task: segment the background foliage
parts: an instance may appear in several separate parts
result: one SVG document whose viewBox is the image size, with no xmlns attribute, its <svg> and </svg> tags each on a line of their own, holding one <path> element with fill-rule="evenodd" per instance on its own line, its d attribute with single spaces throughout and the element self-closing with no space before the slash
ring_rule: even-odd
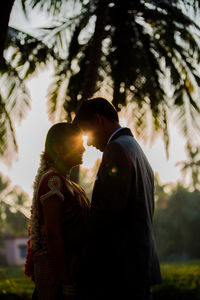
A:
<svg viewBox="0 0 200 300">
<path fill-rule="evenodd" d="M 173 259 L 180 258 L 178 259 L 200 258 L 200 242 L 199 238 L 200 226 L 200 193 L 197 189 L 191 192 L 188 188 L 183 187 L 179 182 L 175 187 L 173 187 L 170 192 L 166 192 L 166 186 L 162 186 L 157 183 L 156 188 L 156 196 L 157 200 L 156 205 L 156 212 L 154 218 L 154 228 L 159 254 L 161 259 Z"/>
<path fill-rule="evenodd" d="M 28 220 L 30 205 L 30 201 L 29 197 L 22 189 L 17 186 L 13 187 L 9 179 L 7 179 L 0 173 L 0 250 L 3 246 L 3 238 L 6 236 L 12 236 L 16 237 L 20 236 L 26 236 L 28 227 L 29 220 Z M 6 262 L 4 258 L 0 255 L 0 265 Z"/>
</svg>

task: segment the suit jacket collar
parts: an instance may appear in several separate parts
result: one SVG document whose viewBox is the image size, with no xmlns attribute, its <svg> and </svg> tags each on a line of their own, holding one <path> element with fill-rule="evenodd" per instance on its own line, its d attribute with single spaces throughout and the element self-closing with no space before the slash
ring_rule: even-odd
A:
<svg viewBox="0 0 200 300">
<path fill-rule="evenodd" d="M 126 135 L 133 136 L 133 135 L 130 129 L 126 127 L 122 128 L 113 135 L 109 142 L 110 142 L 119 137 L 119 136 Z"/>
</svg>

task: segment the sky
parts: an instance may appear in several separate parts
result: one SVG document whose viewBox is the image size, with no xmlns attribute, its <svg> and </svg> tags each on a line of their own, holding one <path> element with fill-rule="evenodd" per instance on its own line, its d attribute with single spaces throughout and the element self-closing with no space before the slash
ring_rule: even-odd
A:
<svg viewBox="0 0 200 300">
<path fill-rule="evenodd" d="M 0 167 L 1 171 L 6 177 L 10 177 L 13 185 L 20 185 L 25 192 L 32 196 L 32 186 L 39 162 L 40 155 L 44 148 L 45 136 L 51 124 L 48 119 L 47 114 L 47 108 L 46 104 L 47 100 L 47 89 L 51 79 L 51 70 L 45 70 L 30 80 L 28 84 L 32 100 L 31 104 L 31 108 L 25 120 L 21 124 L 20 126 L 16 125 L 16 132 L 19 149 L 17 162 L 15 160 L 10 168 L 0 162 Z M 175 182 L 182 179 L 182 178 L 179 168 L 175 166 L 176 162 L 186 160 L 186 156 L 184 150 L 185 141 L 180 135 L 175 127 L 171 126 L 170 129 L 170 135 L 169 160 L 167 161 L 163 142 L 161 138 L 157 138 L 153 144 L 154 145 L 145 144 L 141 141 L 139 141 L 155 173 L 158 173 L 162 183 Z M 19 18 L 20 10 L 17 1 L 11 13 L 10 24 L 25 31 L 28 30 L 28 26 L 33 27 L 37 27 L 39 23 L 40 26 L 45 24 L 44 18 L 37 12 L 33 13 L 31 22 L 27 23 L 24 17 Z M 95 150 L 93 147 L 86 147 L 86 152 L 84 155 L 84 162 L 83 166 L 92 167 L 97 157 L 101 156 L 100 152 Z M 121 125 L 125 125 L 125 119 L 121 120 Z"/>
</svg>

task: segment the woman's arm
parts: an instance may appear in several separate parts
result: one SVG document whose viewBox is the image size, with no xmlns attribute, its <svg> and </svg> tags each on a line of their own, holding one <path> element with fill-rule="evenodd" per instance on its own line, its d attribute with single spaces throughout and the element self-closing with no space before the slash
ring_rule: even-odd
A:
<svg viewBox="0 0 200 300">
<path fill-rule="evenodd" d="M 47 244 L 49 252 L 55 259 L 56 265 L 55 263 L 58 278 L 60 278 L 61 283 L 65 285 L 66 285 L 70 284 L 70 280 L 69 275 L 67 268 L 66 256 L 66 252 L 64 247 L 64 243 L 62 233 L 61 221 L 62 207 L 62 201 L 57 195 L 53 195 L 43 202 L 43 208 L 45 223 L 47 238 Z"/>
</svg>

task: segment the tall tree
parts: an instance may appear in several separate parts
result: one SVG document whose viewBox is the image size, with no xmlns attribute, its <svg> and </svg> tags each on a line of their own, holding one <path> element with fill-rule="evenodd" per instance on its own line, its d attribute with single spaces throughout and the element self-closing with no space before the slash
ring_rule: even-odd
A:
<svg viewBox="0 0 200 300">
<path fill-rule="evenodd" d="M 91 45 L 90 45 L 88 57 L 89 59 L 89 63 L 87 68 L 86 69 L 85 77 L 83 82 L 82 91 L 82 100 L 84 100 L 92 96 L 94 92 L 98 78 L 98 69 L 101 64 L 102 50 L 102 42 L 104 38 L 105 32 L 105 27 L 107 23 L 107 22 L 108 0 L 103 0 L 99 2 L 99 3 L 96 10 L 96 23 L 93 38 L 91 41 Z"/>
<path fill-rule="evenodd" d="M 168 129 L 169 113 L 176 114 L 177 122 L 181 127 L 182 131 L 187 138 L 191 140 L 190 128 L 199 130 L 199 125 L 196 118 L 200 111 L 198 92 L 200 83 L 200 74 L 197 66 L 200 58 L 199 37 L 199 26 L 195 21 L 199 15 L 199 1 L 170 0 L 162 1 L 153 0 L 149 1 L 138 0 L 116 1 L 107 0 L 100 1 L 96 0 L 86 1 L 64 1 L 56 3 L 52 1 L 26 0 L 27 4 L 39 7 L 54 15 L 55 25 L 44 29 L 44 36 L 49 45 L 54 45 L 54 49 L 63 55 L 63 61 L 59 61 L 54 81 L 51 86 L 49 95 L 50 99 L 50 110 L 52 114 L 61 102 L 70 121 L 81 100 L 92 96 L 97 91 L 102 91 L 106 86 L 113 103 L 118 110 L 123 106 L 133 103 L 133 116 L 136 126 L 135 130 L 138 136 L 152 125 L 152 133 L 158 131 L 162 132 L 167 150 L 169 143 L 169 134 Z M 73 2 L 74 6 L 69 17 L 65 18 L 66 12 Z"/>
<path fill-rule="evenodd" d="M 41 29 L 41 33 L 37 38 L 36 46 L 43 43 L 52 50 L 51 54 L 55 59 L 55 73 L 54 80 L 49 89 L 49 112 L 53 122 L 60 112 L 58 118 L 71 120 L 81 101 L 99 92 L 107 93 L 115 106 L 119 111 L 122 107 L 131 104 L 135 126 L 135 134 L 139 136 L 146 130 L 153 134 L 160 131 L 163 136 L 167 151 L 169 143 L 169 134 L 168 130 L 169 114 L 176 117 L 176 122 L 181 128 L 186 138 L 193 142 L 198 136 L 190 133 L 199 130 L 198 117 L 200 112 L 198 95 L 200 80 L 198 65 L 200 59 L 199 40 L 200 28 L 195 20 L 198 20 L 200 4 L 198 0 L 169 0 L 161 1 L 153 0 L 149 1 L 139 0 L 134 1 L 98 0 L 83 1 L 79 0 L 23 0 L 22 3 L 27 5 L 27 9 L 37 7 L 52 16 L 51 25 Z M 29 44 L 26 40 L 24 46 L 20 48 L 21 55 L 29 52 Z M 36 58 L 32 47 L 30 51 L 31 55 L 25 55 L 29 65 L 32 55 Z M 47 56 L 43 56 L 46 63 Z M 2 137 L 6 129 L 1 133 Z"/>
</svg>

